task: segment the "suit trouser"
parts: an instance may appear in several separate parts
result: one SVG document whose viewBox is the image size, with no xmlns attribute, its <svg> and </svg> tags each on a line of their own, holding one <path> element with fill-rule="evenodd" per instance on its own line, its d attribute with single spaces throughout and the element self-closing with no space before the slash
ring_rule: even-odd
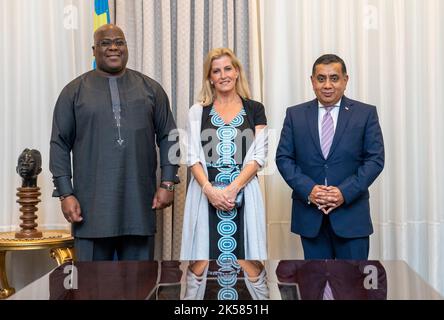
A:
<svg viewBox="0 0 444 320">
<path fill-rule="evenodd" d="M 305 259 L 338 259 L 361 260 L 367 260 L 369 252 L 369 236 L 357 238 L 345 238 L 337 236 L 331 226 L 329 216 L 324 215 L 322 224 L 318 235 L 313 238 L 309 238 L 301 236 Z"/>
<path fill-rule="evenodd" d="M 104 238 L 81 238 L 75 237 L 74 248 L 75 246 L 76 260 L 79 261 L 95 261 L 116 260 L 153 260 L 154 256 L 154 236 L 146 236 L 126 235 L 128 236 L 123 236 Z"/>
</svg>

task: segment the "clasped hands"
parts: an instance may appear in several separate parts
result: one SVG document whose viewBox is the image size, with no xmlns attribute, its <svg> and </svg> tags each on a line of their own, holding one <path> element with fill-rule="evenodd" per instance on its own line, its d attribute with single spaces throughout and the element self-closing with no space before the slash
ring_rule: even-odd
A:
<svg viewBox="0 0 444 320">
<path fill-rule="evenodd" d="M 335 209 L 340 206 L 344 203 L 344 199 L 342 194 L 339 188 L 333 186 L 315 185 L 310 194 L 309 197 L 310 202 L 314 203 L 323 213 L 327 215 Z"/>
<path fill-rule="evenodd" d="M 234 209 L 235 205 L 235 201 L 237 194 L 241 189 L 236 184 L 232 183 L 223 189 L 216 188 L 209 184 L 204 186 L 203 191 L 207 197 L 212 206 L 219 210 L 224 211 L 230 211 Z"/>
</svg>

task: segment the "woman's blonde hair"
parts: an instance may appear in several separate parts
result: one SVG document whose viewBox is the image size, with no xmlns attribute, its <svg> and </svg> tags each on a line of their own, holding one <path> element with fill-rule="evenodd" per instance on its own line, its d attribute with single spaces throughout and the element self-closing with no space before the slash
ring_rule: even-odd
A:
<svg viewBox="0 0 444 320">
<path fill-rule="evenodd" d="M 212 62 L 216 59 L 226 56 L 230 58 L 232 64 L 239 74 L 236 84 L 235 88 L 238 95 L 245 99 L 250 99 L 250 92 L 248 83 L 246 79 L 245 73 L 241 64 L 239 60 L 230 48 L 217 48 L 212 50 L 208 53 L 204 63 L 203 69 L 203 73 L 202 88 L 199 97 L 199 101 L 203 106 L 207 106 L 211 105 L 214 101 L 215 97 L 215 91 L 214 87 L 210 84 L 210 77 Z"/>
</svg>

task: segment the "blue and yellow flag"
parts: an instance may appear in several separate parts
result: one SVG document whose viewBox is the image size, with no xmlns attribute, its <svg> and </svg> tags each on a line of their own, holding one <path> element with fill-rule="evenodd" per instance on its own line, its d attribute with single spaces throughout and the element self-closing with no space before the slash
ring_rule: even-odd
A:
<svg viewBox="0 0 444 320">
<path fill-rule="evenodd" d="M 101 26 L 105 24 L 109 24 L 110 23 L 110 19 L 109 8 L 108 0 L 95 0 L 94 3 L 94 31 L 98 29 Z"/>
<path fill-rule="evenodd" d="M 109 8 L 108 0 L 94 0 L 94 31 L 96 30 L 103 25 L 108 24 L 110 23 L 110 19 Z M 96 63 L 94 58 L 93 65 L 94 70 L 96 67 Z"/>
</svg>

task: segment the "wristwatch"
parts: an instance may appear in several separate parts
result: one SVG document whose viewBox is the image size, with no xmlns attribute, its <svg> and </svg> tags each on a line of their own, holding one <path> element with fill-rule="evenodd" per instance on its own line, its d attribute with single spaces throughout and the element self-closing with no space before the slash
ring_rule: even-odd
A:
<svg viewBox="0 0 444 320">
<path fill-rule="evenodd" d="M 59 200 L 62 201 L 66 199 L 68 197 L 72 195 L 73 194 L 64 194 L 66 195 L 59 196 Z"/>
<path fill-rule="evenodd" d="M 163 182 L 160 184 L 160 188 L 166 189 L 167 190 L 171 192 L 173 192 L 175 189 L 175 185 L 174 183 L 168 184 Z"/>
</svg>

